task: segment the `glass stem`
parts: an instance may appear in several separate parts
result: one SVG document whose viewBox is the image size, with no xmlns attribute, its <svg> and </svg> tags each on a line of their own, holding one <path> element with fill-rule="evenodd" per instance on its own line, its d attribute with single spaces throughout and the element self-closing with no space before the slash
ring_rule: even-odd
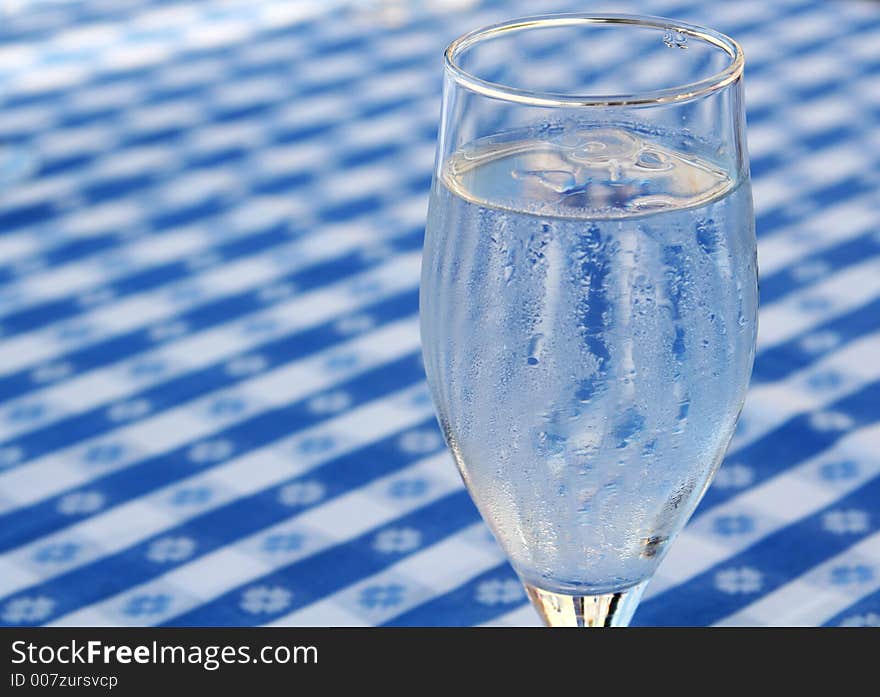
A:
<svg viewBox="0 0 880 697">
<path fill-rule="evenodd" d="M 546 626 L 551 627 L 628 627 L 648 581 L 642 583 L 622 591 L 598 595 L 569 595 L 546 590 L 524 583 L 529 598 Z"/>
</svg>

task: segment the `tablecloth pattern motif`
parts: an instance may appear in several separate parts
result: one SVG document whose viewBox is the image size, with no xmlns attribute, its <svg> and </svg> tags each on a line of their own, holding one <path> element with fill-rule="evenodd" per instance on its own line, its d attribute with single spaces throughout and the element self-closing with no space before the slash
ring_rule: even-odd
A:
<svg viewBox="0 0 880 697">
<path fill-rule="evenodd" d="M 0 623 L 8 625 L 535 625 L 521 588 L 463 490 L 436 426 L 419 359 L 417 292 L 420 247 L 436 130 L 442 46 L 474 26 L 537 11 L 580 9 L 572 3 L 455 1 L 326 3 L 231 0 L 213 3 L 96 1 L 25 2 L 0 25 L 0 149 L 31 168 L 24 179 L 3 182 L 0 196 Z M 644 1 L 596 4 L 589 9 L 656 14 L 709 24 L 740 39 L 747 56 L 748 120 L 758 220 L 762 305 L 759 351 L 748 405 L 723 468 L 649 589 L 634 624 L 876 625 L 880 622 L 880 131 L 880 4 L 863 0 Z"/>
</svg>

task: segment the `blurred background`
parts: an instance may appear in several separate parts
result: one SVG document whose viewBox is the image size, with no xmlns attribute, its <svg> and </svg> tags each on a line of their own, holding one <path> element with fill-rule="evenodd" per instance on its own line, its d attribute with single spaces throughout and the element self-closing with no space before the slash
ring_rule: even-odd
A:
<svg viewBox="0 0 880 697">
<path fill-rule="evenodd" d="M 478 26 L 531 13 L 577 11 L 652 14 L 705 24 L 738 38 L 745 50 L 749 132 L 758 226 L 762 304 L 758 355 L 748 404 L 724 465 L 689 526 L 674 544 L 635 617 L 635 625 L 880 625 L 880 4 L 867 0 L 640 0 L 593 3 L 455 0 L 214 0 L 0 0 L 0 623 L 7 625 L 538 625 L 520 586 L 465 493 L 436 425 L 420 362 L 417 305 L 419 260 L 439 109 L 443 47 L 454 37 Z"/>
</svg>

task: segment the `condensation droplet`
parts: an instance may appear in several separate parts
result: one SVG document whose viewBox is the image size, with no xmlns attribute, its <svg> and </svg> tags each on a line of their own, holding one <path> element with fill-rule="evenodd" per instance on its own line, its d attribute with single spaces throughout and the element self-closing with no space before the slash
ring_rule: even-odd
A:
<svg viewBox="0 0 880 697">
<path fill-rule="evenodd" d="M 686 49 L 688 48 L 686 35 L 680 31 L 669 28 L 665 33 L 663 38 L 664 44 L 668 47 L 673 48 Z"/>
<path fill-rule="evenodd" d="M 689 412 L 690 406 L 690 399 L 685 399 L 680 402 L 679 405 L 678 420 L 683 420 L 687 418 Z"/>
<path fill-rule="evenodd" d="M 614 437 L 618 441 L 617 448 L 621 449 L 626 447 L 640 433 L 644 426 L 645 420 L 643 415 L 635 408 L 629 408 L 621 417 L 614 431 Z"/>
<path fill-rule="evenodd" d="M 661 536 L 655 535 L 643 539 L 641 542 L 642 548 L 641 556 L 645 558 L 651 558 L 655 557 L 665 544 L 668 539 L 666 536 Z"/>
<path fill-rule="evenodd" d="M 533 366 L 538 365 L 540 361 L 540 354 L 542 350 L 544 337 L 543 334 L 534 334 L 530 340 L 527 353 L 527 363 Z"/>
</svg>

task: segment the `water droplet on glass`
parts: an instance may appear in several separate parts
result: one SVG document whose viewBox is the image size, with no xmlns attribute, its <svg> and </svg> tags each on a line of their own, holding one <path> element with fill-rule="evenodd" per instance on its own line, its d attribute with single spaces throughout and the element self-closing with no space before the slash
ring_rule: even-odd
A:
<svg viewBox="0 0 880 697">
<path fill-rule="evenodd" d="M 665 33 L 663 38 L 664 44 L 668 47 L 672 48 L 687 49 L 687 36 L 680 31 L 671 29 L 668 29 Z"/>
<path fill-rule="evenodd" d="M 617 482 L 611 482 L 606 484 L 602 488 L 602 492 L 604 496 L 609 497 L 615 495 L 619 491 L 620 487 Z"/>
<path fill-rule="evenodd" d="M 567 439 L 563 436 L 557 433 L 549 431 L 540 431 L 537 436 L 537 449 L 548 455 L 560 455 L 565 449 L 565 444 Z"/>
<path fill-rule="evenodd" d="M 530 340 L 527 352 L 527 363 L 533 366 L 539 364 L 540 360 L 539 356 L 542 350 L 544 337 L 543 334 L 534 334 Z"/>
<path fill-rule="evenodd" d="M 645 558 L 650 558 L 655 557 L 665 544 L 668 538 L 665 536 L 654 535 L 641 540 L 642 551 L 641 556 Z"/>
<path fill-rule="evenodd" d="M 676 327 L 675 332 L 675 337 L 672 346 L 672 353 L 679 359 L 683 357 L 686 353 L 685 336 L 685 330 L 681 327 Z"/>
<path fill-rule="evenodd" d="M 685 420 L 688 415 L 690 404 L 690 399 L 685 399 L 680 402 L 679 407 L 678 420 Z"/>
<path fill-rule="evenodd" d="M 575 393 L 575 398 L 582 403 L 586 403 L 590 401 L 597 392 L 600 386 L 600 381 L 598 377 L 591 377 L 583 380 L 577 386 Z"/>
<path fill-rule="evenodd" d="M 625 448 L 640 432 L 644 425 L 644 417 L 637 409 L 633 407 L 624 412 L 614 431 L 614 436 L 618 441 L 617 448 Z"/>
<path fill-rule="evenodd" d="M 710 218 L 705 218 L 698 221 L 695 227 L 697 243 L 706 254 L 711 254 L 718 251 L 719 248 L 723 246 L 723 241 L 722 236 L 714 220 Z"/>
</svg>

